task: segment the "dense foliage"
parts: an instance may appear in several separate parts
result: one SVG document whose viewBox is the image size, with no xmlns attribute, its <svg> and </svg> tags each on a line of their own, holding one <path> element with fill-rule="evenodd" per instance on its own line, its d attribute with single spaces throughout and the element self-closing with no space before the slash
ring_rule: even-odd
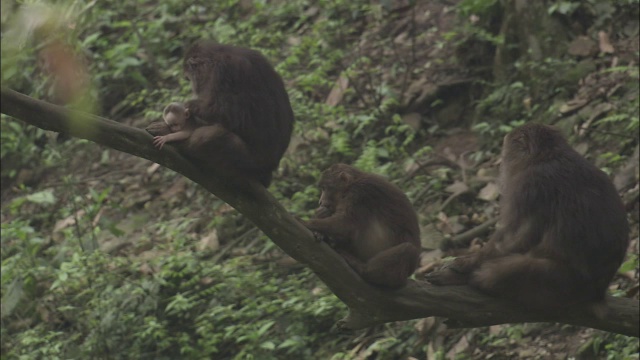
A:
<svg viewBox="0 0 640 360">
<path fill-rule="evenodd" d="M 455 6 L 415 2 L 323 0 L 265 1 L 108 1 L 72 1 L 28 6 L 11 2 L 2 3 L 2 85 L 50 101 L 57 101 L 51 76 L 42 65 L 42 47 L 61 40 L 75 51 L 90 77 L 80 100 L 69 104 L 139 128 L 158 118 L 165 103 L 189 99 L 190 90 L 182 75 L 182 52 L 186 44 L 202 37 L 258 49 L 270 59 L 285 81 L 297 121 L 291 145 L 269 190 L 293 213 L 302 217 L 310 215 L 320 195 L 315 183 L 322 169 L 338 161 L 387 176 L 407 193 L 419 214 L 425 250 L 435 250 L 442 242 L 485 222 L 496 213 L 495 164 L 503 134 L 528 120 L 558 124 L 592 161 L 615 176 L 629 162 L 638 143 L 638 49 L 623 51 L 625 40 L 638 41 L 637 1 L 546 1 L 547 15 L 589 32 L 613 26 L 619 58 L 614 65 L 609 54 L 579 56 L 546 54 L 541 58 L 514 55 L 500 70 L 493 69 L 495 52 L 512 54 L 516 38 L 504 35 L 499 25 L 509 10 L 506 1 L 464 0 Z M 433 319 L 389 324 L 351 334 L 338 333 L 332 326 L 345 312 L 345 307 L 309 270 L 291 260 L 240 215 L 190 182 L 149 162 L 88 143 L 35 129 L 3 116 L 1 120 L 2 198 L 2 356 L 8 359 L 198 359 L 330 359 L 465 358 L 526 356 L 527 346 L 514 343 L 528 337 L 536 348 L 541 336 L 548 343 L 566 344 L 568 335 L 583 342 L 567 350 L 567 356 L 585 353 L 614 359 L 638 358 L 637 340 L 590 330 L 544 325 L 520 325 L 453 331 Z M 612 290 L 617 295 L 637 296 L 637 242 Z M 566 110 L 573 100 L 584 100 L 587 111 Z M 630 215 L 634 238 L 638 236 L 637 205 Z M 625 191 L 638 185 L 637 166 Z M 430 251 L 425 264 L 439 257 Z"/>
</svg>

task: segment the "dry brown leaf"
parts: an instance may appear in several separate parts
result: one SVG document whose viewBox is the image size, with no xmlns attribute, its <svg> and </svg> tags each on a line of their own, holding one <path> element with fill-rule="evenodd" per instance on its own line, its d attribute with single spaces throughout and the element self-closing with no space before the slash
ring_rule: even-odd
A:
<svg viewBox="0 0 640 360">
<path fill-rule="evenodd" d="M 609 36 L 606 32 L 602 31 L 599 31 L 598 35 L 599 41 L 599 48 L 601 53 L 608 53 L 610 54 L 615 52 L 615 48 L 611 45 L 610 41 Z"/>
<path fill-rule="evenodd" d="M 213 251 L 217 250 L 220 246 L 220 245 L 218 237 L 217 230 L 214 229 L 214 230 L 210 232 L 207 236 L 203 237 L 199 242 L 196 247 L 198 251 Z"/>
<path fill-rule="evenodd" d="M 152 165 L 148 167 L 146 171 L 147 175 L 151 175 L 155 173 L 160 167 L 160 165 L 156 163 L 153 163 Z"/>
<path fill-rule="evenodd" d="M 588 104 L 588 99 L 572 99 L 566 103 L 561 106 L 559 110 L 561 114 L 565 115 L 581 108 Z"/>
<path fill-rule="evenodd" d="M 493 182 L 490 182 L 486 184 L 486 186 L 482 189 L 481 189 L 477 197 L 479 199 L 487 201 L 494 201 L 498 198 L 499 194 L 499 188 L 497 184 Z"/>
<path fill-rule="evenodd" d="M 421 123 L 421 116 L 419 113 L 414 112 L 410 113 L 409 113 L 402 116 L 402 122 L 408 125 L 414 130 L 416 131 L 420 129 Z"/>
<path fill-rule="evenodd" d="M 344 76 L 340 76 L 337 80 L 334 86 L 328 96 L 326 102 L 327 105 L 331 106 L 335 106 L 339 104 L 342 100 L 344 96 L 344 92 L 345 92 L 349 85 L 349 79 Z"/>
<path fill-rule="evenodd" d="M 463 182 L 459 181 L 455 181 L 454 183 L 446 187 L 445 190 L 446 192 L 454 194 L 460 194 L 469 191 L 469 189 L 468 185 Z"/>
<path fill-rule="evenodd" d="M 463 335 L 457 343 L 451 349 L 447 354 L 446 357 L 449 359 L 456 359 L 455 355 L 463 353 L 465 350 L 469 348 L 469 343 L 467 339 L 466 335 Z"/>
<path fill-rule="evenodd" d="M 75 219 L 84 216 L 85 212 L 84 210 L 79 210 L 75 215 L 71 215 L 68 217 L 64 219 L 57 221 L 54 227 L 53 231 L 54 233 L 62 230 L 67 227 L 72 225 L 75 224 Z"/>
</svg>

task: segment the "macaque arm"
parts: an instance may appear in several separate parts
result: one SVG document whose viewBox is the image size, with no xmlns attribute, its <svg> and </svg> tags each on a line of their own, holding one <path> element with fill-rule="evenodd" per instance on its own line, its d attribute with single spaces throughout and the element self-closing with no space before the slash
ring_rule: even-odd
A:
<svg viewBox="0 0 640 360">
<path fill-rule="evenodd" d="M 184 140 L 188 138 L 192 133 L 194 131 L 190 130 L 182 130 L 177 132 L 169 134 L 164 136 L 165 140 L 165 142 L 172 142 Z"/>
<path fill-rule="evenodd" d="M 336 213 L 329 217 L 320 219 L 311 219 L 305 222 L 305 226 L 311 230 L 338 239 L 347 239 L 351 237 L 352 227 L 348 222 L 346 218 L 340 214 Z"/>
<path fill-rule="evenodd" d="M 161 136 L 154 136 L 153 143 L 158 149 L 162 149 L 165 143 L 169 142 L 173 142 L 187 139 L 192 134 L 192 130 L 183 130 L 176 132 Z"/>
</svg>

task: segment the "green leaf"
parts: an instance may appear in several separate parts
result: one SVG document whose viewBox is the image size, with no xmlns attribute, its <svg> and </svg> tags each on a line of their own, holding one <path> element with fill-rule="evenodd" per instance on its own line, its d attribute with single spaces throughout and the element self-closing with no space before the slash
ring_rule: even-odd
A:
<svg viewBox="0 0 640 360">
<path fill-rule="evenodd" d="M 52 190 L 51 189 L 47 189 L 47 190 L 42 191 L 26 196 L 26 199 L 31 202 L 38 204 L 51 204 L 55 203 L 56 200 Z"/>
<path fill-rule="evenodd" d="M 4 318 L 11 314 L 20 301 L 24 292 L 23 289 L 23 282 L 21 277 L 20 277 L 13 280 L 13 281 L 5 291 L 3 288 L 3 292 L 5 292 L 0 305 L 1 311 L 1 317 Z"/>
<path fill-rule="evenodd" d="M 263 334 L 267 332 L 266 331 L 274 325 L 275 321 L 269 321 L 260 328 L 257 333 L 258 333 L 259 336 L 265 335 Z"/>
<path fill-rule="evenodd" d="M 638 267 L 638 256 L 636 255 L 632 255 L 634 256 L 630 256 L 630 258 L 621 265 L 618 271 L 618 273 L 625 273 L 634 270 Z"/>
<path fill-rule="evenodd" d="M 275 345 L 274 343 L 270 341 L 267 341 L 260 344 L 260 347 L 264 349 L 273 350 L 275 349 Z"/>
</svg>

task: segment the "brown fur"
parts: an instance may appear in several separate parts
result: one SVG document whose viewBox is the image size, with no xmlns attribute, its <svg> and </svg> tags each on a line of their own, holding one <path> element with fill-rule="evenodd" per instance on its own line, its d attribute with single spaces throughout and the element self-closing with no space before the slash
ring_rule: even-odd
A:
<svg viewBox="0 0 640 360">
<path fill-rule="evenodd" d="M 608 176 L 586 160 L 571 147 L 555 128 L 539 124 L 527 124 L 513 131 L 504 138 L 501 174 L 502 187 L 501 212 L 501 227 L 481 250 L 469 256 L 456 259 L 451 266 L 428 276 L 430 282 L 441 285 L 466 283 L 490 294 L 511 299 L 533 308 L 557 309 L 578 303 L 602 304 L 609 284 L 624 258 L 628 244 L 628 224 L 622 202 Z"/>
<path fill-rule="evenodd" d="M 293 128 L 294 118 L 288 96 L 281 78 L 265 58 L 257 51 L 245 48 L 219 44 L 209 41 L 199 41 L 186 51 L 184 62 L 184 72 L 192 84 L 192 88 L 196 98 L 184 104 L 199 125 L 188 138 L 183 146 L 186 154 L 208 164 L 222 167 L 255 179 L 265 186 L 270 184 L 273 171 L 277 169 L 280 160 L 288 146 Z M 170 132 L 166 129 L 158 130 L 157 125 L 154 129 L 146 128 L 153 135 L 165 135 Z"/>
<path fill-rule="evenodd" d="M 420 244 L 420 236 L 417 216 L 405 194 L 397 187 L 378 175 L 365 173 L 353 167 L 343 164 L 336 164 L 324 171 L 319 184 L 322 190 L 320 206 L 316 212 L 316 218 L 310 220 L 304 224 L 311 230 L 330 237 L 335 243 L 335 248 L 355 271 L 366 281 L 376 285 L 392 288 L 402 287 L 419 264 Z"/>
</svg>

